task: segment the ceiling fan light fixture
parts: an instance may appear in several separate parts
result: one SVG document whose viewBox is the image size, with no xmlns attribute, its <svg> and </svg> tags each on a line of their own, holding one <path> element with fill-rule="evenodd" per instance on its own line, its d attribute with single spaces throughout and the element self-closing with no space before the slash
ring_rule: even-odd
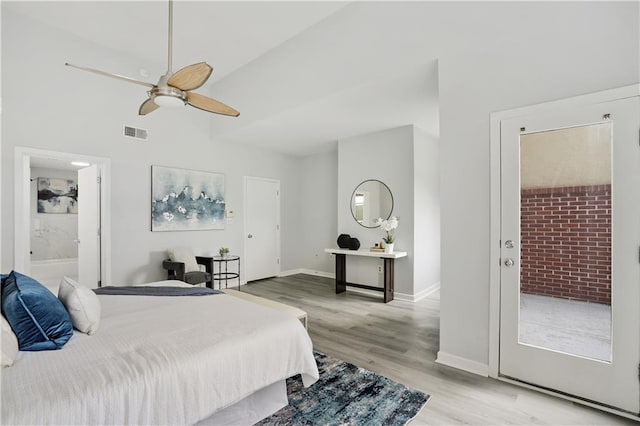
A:
<svg viewBox="0 0 640 426">
<path fill-rule="evenodd" d="M 171 95 L 165 95 L 157 94 L 153 100 L 158 106 L 167 107 L 180 107 L 185 105 L 186 103 L 182 98 Z"/>
</svg>

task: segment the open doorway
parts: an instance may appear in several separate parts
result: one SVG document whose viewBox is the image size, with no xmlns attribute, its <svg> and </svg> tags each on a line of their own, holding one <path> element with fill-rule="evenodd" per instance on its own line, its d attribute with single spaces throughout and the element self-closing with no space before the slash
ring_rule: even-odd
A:
<svg viewBox="0 0 640 426">
<path fill-rule="evenodd" d="M 30 275 L 45 285 L 50 286 L 60 279 L 61 274 L 78 281 L 78 170 L 81 166 L 65 161 L 32 156 L 30 160 L 30 251 Z"/>
<path fill-rule="evenodd" d="M 109 231 L 110 223 L 108 212 L 109 198 L 109 159 L 19 147 L 16 149 L 15 176 L 15 232 L 14 269 L 32 276 L 51 288 L 56 287 L 64 275 L 78 280 L 88 287 L 97 287 L 110 281 Z"/>
</svg>

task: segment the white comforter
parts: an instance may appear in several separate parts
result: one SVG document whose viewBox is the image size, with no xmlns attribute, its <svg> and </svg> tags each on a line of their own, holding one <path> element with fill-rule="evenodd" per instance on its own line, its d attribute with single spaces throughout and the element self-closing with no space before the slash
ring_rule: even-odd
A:
<svg viewBox="0 0 640 426">
<path fill-rule="evenodd" d="M 23 352 L 12 367 L 1 369 L 1 424 L 192 424 L 272 383 L 300 373 L 306 387 L 317 380 L 318 373 L 312 350 L 312 344 L 304 328 L 297 319 L 281 312 L 226 295 L 186 297 L 102 296 L 101 328 L 93 337 L 76 332 L 62 350 L 41 352 Z"/>
</svg>

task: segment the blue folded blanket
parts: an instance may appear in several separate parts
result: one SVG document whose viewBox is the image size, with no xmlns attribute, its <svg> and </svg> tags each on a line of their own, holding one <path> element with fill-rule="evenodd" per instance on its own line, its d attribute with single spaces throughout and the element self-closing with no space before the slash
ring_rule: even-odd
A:
<svg viewBox="0 0 640 426">
<path fill-rule="evenodd" d="M 128 295 L 151 296 L 202 296 L 220 294 L 225 294 L 222 291 L 203 287 L 157 287 L 135 286 L 109 286 L 99 288 L 92 290 L 99 295 Z"/>
</svg>

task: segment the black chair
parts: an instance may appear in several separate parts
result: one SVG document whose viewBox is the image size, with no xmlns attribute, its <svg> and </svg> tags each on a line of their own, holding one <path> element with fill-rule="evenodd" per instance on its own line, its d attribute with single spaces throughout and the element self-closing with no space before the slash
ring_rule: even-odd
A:
<svg viewBox="0 0 640 426">
<path fill-rule="evenodd" d="M 213 288 L 212 280 L 213 268 L 213 257 L 195 256 L 197 264 L 204 265 L 205 267 L 205 271 L 197 271 L 185 272 L 185 263 L 172 261 L 169 259 L 163 261 L 163 268 L 168 271 L 168 280 L 180 280 L 193 285 L 205 282 L 207 287 Z"/>
</svg>

